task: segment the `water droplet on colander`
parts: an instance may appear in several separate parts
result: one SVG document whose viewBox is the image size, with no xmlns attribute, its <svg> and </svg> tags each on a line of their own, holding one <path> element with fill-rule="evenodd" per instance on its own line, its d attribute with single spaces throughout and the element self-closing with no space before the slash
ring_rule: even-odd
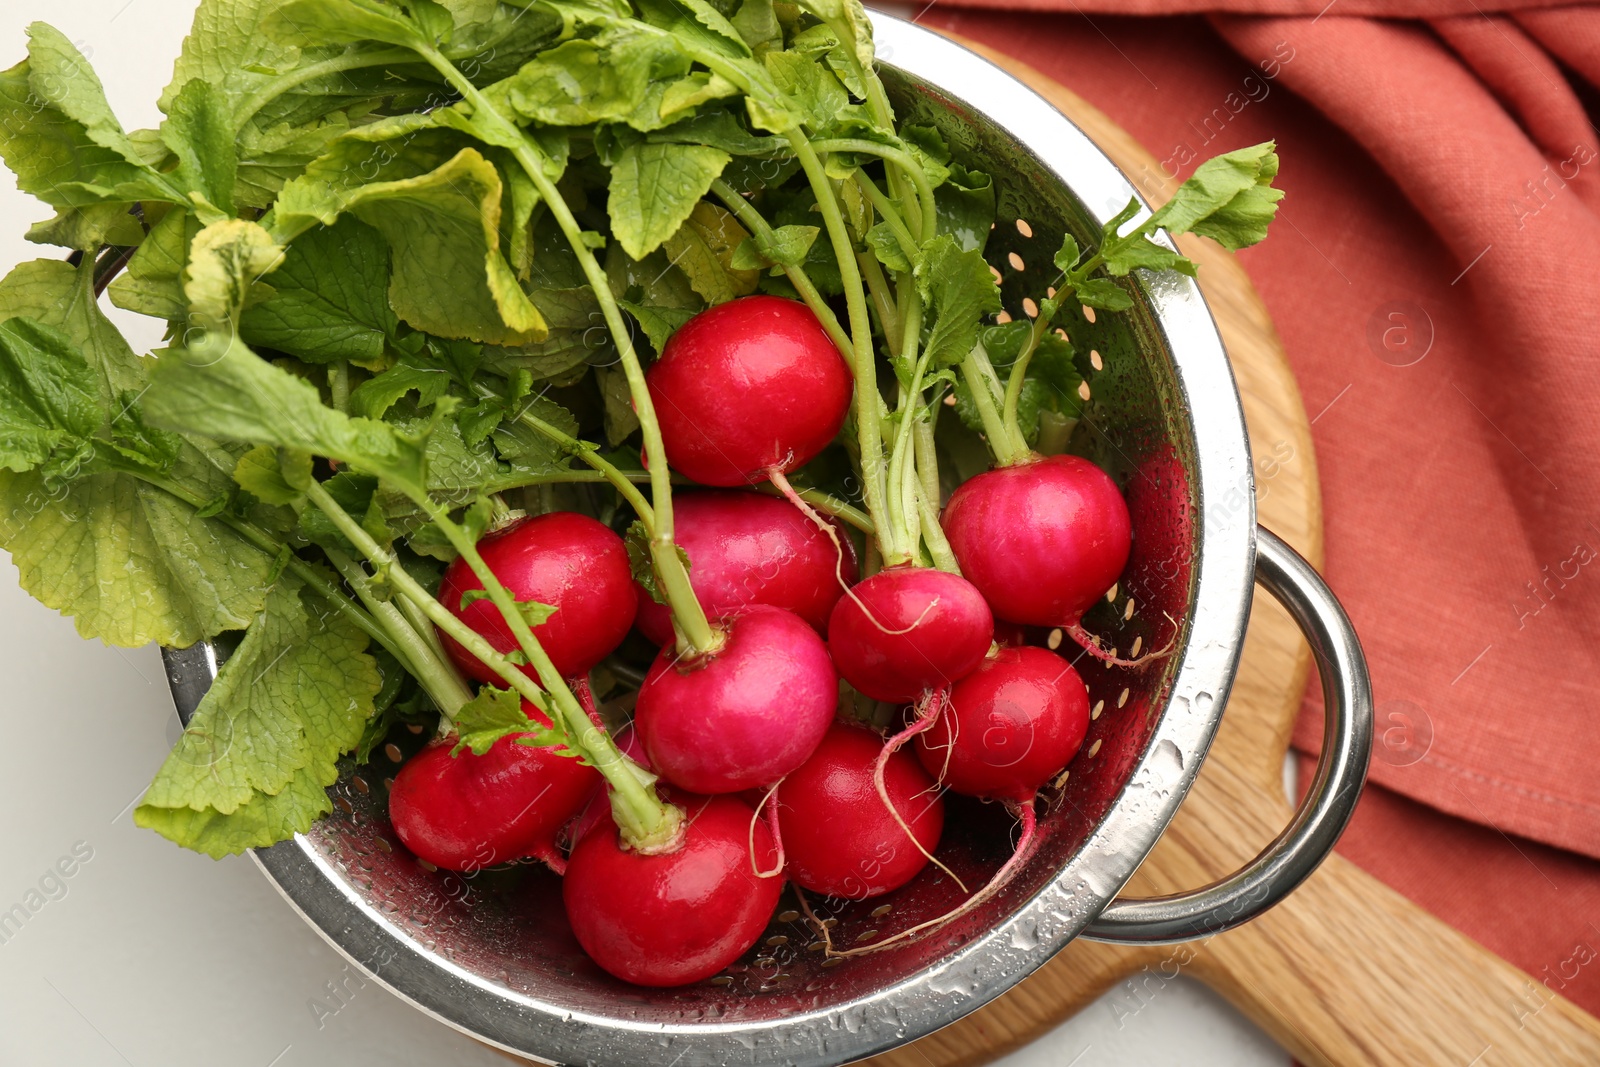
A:
<svg viewBox="0 0 1600 1067">
<path fill-rule="evenodd" d="M 1012 948 L 1022 951 L 1030 951 L 1038 947 L 1039 939 L 1036 924 L 1031 922 L 1023 922 L 1014 927 L 1011 933 L 1010 942 Z"/>
<path fill-rule="evenodd" d="M 1174 742 L 1163 737 L 1157 744 L 1150 757 L 1149 764 L 1155 783 L 1164 785 L 1177 781 L 1183 773 L 1184 761 L 1182 753 Z"/>
</svg>

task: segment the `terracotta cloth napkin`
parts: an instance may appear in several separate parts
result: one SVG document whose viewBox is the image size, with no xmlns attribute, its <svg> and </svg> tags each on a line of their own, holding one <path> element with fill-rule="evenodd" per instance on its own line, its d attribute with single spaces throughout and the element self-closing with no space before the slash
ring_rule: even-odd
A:
<svg viewBox="0 0 1600 1067">
<path fill-rule="evenodd" d="M 1593 1012 L 1600 1003 L 1600 774 L 1595 773 L 1600 685 L 1600 137 L 1592 123 L 1600 98 L 1600 9 L 1474 0 L 944 0 L 917 17 L 991 45 L 1058 79 L 1118 120 L 1180 177 L 1209 155 L 1273 137 L 1279 142 L 1285 198 L 1270 240 L 1240 256 L 1281 331 L 1312 421 L 1326 515 L 1326 575 L 1359 629 L 1372 667 L 1380 729 L 1371 786 L 1340 849 L 1383 880 Z M 1295 745 L 1315 753 L 1321 738 L 1320 692 L 1309 693 Z"/>
</svg>

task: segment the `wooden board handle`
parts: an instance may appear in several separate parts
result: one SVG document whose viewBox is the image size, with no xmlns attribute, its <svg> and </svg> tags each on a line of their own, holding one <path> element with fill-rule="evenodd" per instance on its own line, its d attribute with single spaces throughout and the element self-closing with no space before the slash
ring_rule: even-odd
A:
<svg viewBox="0 0 1600 1067">
<path fill-rule="evenodd" d="M 1213 939 L 1193 959 L 1194 972 L 1308 1065 L 1415 1065 L 1424 1064 L 1592 1067 L 1600 1062 L 1600 1022 L 1545 986 L 1415 905 L 1339 856 L 1332 857 L 1284 904 L 1244 927 Z"/>
</svg>

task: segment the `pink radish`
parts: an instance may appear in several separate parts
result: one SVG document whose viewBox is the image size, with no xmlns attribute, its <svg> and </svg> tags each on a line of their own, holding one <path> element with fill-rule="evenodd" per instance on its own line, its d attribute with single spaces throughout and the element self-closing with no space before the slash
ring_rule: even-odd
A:
<svg viewBox="0 0 1600 1067">
<path fill-rule="evenodd" d="M 518 744 L 515 735 L 498 740 L 482 757 L 465 750 L 452 758 L 452 740 L 434 741 L 405 764 L 397 774 L 389 796 L 389 816 L 402 843 L 418 857 L 447 870 L 472 871 L 529 856 L 540 858 L 559 871 L 562 864 L 554 843 L 559 831 L 577 815 L 601 779 L 594 769 L 548 748 Z M 522 709 L 531 717 L 548 722 L 536 708 L 525 702 Z"/>
<path fill-rule="evenodd" d="M 1117 581 L 1130 555 L 1132 533 L 1128 507 L 1118 487 L 1104 471 L 1086 459 L 1070 455 L 1033 458 L 978 475 L 954 490 L 940 520 L 961 570 L 982 593 L 997 617 L 1015 623 L 1063 628 L 1096 657 L 1128 665 L 1134 661 L 1115 661 L 1081 625 L 1081 615 Z"/>
<path fill-rule="evenodd" d="M 829 648 L 839 673 L 857 690 L 874 699 L 906 704 L 918 698 L 924 691 L 949 685 L 974 670 L 990 649 L 995 621 L 978 588 L 960 576 L 927 568 L 904 566 L 887 569 L 852 588 L 851 595 L 837 601 L 829 623 Z"/>
<path fill-rule="evenodd" d="M 856 581 L 856 562 L 848 540 L 840 538 L 846 554 L 799 510 L 787 501 L 751 491 L 715 490 L 674 495 L 675 541 L 689 555 L 691 588 L 710 618 L 730 615 L 752 605 L 768 605 L 791 610 L 816 629 L 825 633 L 830 612 L 842 594 L 842 586 Z M 674 641 L 669 608 L 640 595 L 637 627 L 658 647 Z"/>
<path fill-rule="evenodd" d="M 719 623 L 726 636 L 724 646 L 713 652 L 682 658 L 671 646 L 661 651 L 638 692 L 634 726 L 656 772 L 673 784 L 696 793 L 732 793 L 774 783 L 804 763 L 821 740 L 833 718 L 838 699 L 837 676 L 821 638 L 798 615 L 781 609 L 759 606 Z"/>
<path fill-rule="evenodd" d="M 801 888 L 835 897 L 863 899 L 885 894 L 909 882 L 927 863 L 927 855 L 937 848 L 944 821 L 943 801 L 936 783 L 907 751 L 896 752 L 885 764 L 884 785 L 899 821 L 878 796 L 873 773 L 884 746 L 882 739 L 864 728 L 835 723 L 809 760 L 783 780 L 777 791 L 779 822 L 787 860 L 786 875 Z"/>
<path fill-rule="evenodd" d="M 679 797 L 686 814 L 682 843 L 672 851 L 653 855 L 621 847 L 616 832 L 590 832 L 574 848 L 562 889 L 568 919 L 581 946 L 598 965 L 616 977 L 639 985 L 662 987 L 682 985 L 707 979 L 734 961 L 757 942 L 777 905 L 783 879 L 758 877 L 754 867 L 772 868 L 775 850 L 768 830 L 746 803 L 734 797 Z"/>
<path fill-rule="evenodd" d="M 951 790 L 964 795 L 1029 804 L 1037 790 L 1067 765 L 1083 743 L 1089 721 L 1089 701 L 1085 686 L 1071 664 L 1057 654 L 1041 648 L 1026 646 L 1003 648 L 952 689 L 945 707 L 930 729 L 916 737 L 917 754 L 925 768 Z"/>
<path fill-rule="evenodd" d="M 1038 790 L 1065 767 L 1081 746 L 1089 720 L 1088 696 L 1080 677 L 1066 660 L 1044 649 L 1027 646 L 1002 648 L 952 688 L 935 717 L 923 716 L 907 732 L 916 731 L 917 756 L 925 769 L 952 791 L 985 799 L 1002 801 L 1020 821 L 1021 831 L 1014 853 L 986 884 L 955 909 L 866 946 L 835 951 L 823 927 L 825 947 L 831 956 L 854 956 L 877 952 L 967 914 L 1006 887 L 1032 854 L 1036 841 L 1037 823 L 1034 802 Z"/>
<path fill-rule="evenodd" d="M 618 646 L 633 625 L 638 601 L 623 540 L 597 520 L 575 512 L 556 512 L 522 520 L 483 538 L 476 545 L 485 562 L 516 599 L 555 606 L 556 612 L 532 631 L 563 677 L 584 675 Z M 458 559 L 447 568 L 437 596 L 442 604 L 503 654 L 515 651 L 518 643 L 497 608 L 485 596 L 462 606 L 462 597 L 484 587 L 463 559 Z M 441 641 L 458 667 L 472 679 L 501 686 L 503 680 L 457 642 L 441 631 Z"/>
<path fill-rule="evenodd" d="M 759 294 L 738 299 L 702 311 L 673 333 L 646 378 L 670 467 L 696 481 L 712 486 L 734 486 L 761 483 L 774 471 L 784 474 L 806 464 L 833 440 L 845 421 L 854 387 L 851 370 L 814 315 L 803 303 Z"/>
</svg>

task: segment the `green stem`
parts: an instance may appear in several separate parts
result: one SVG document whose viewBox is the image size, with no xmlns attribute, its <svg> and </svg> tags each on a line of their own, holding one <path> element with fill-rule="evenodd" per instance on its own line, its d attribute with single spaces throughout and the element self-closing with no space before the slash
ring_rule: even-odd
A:
<svg viewBox="0 0 1600 1067">
<path fill-rule="evenodd" d="M 1005 389 L 1002 408 L 1002 419 L 1013 437 L 1020 436 L 1017 417 L 1018 408 L 1027 368 L 1048 323 L 1042 312 L 1034 321 L 1029 336 L 1012 367 Z"/>
<path fill-rule="evenodd" d="M 893 552 L 886 544 L 884 556 L 886 567 L 907 561 L 915 551 L 917 542 L 916 529 L 920 526 L 913 497 L 907 495 L 908 479 L 915 477 L 915 451 L 911 443 L 913 427 L 921 401 L 929 353 L 926 349 L 919 355 L 921 308 L 920 294 L 913 290 L 910 297 L 900 356 L 901 365 L 910 364 L 913 368 L 910 381 L 902 393 L 898 405 L 900 420 L 889 459 L 890 511 L 898 543 Z"/>
<path fill-rule="evenodd" d="M 339 549 L 326 547 L 324 551 L 331 564 L 338 570 L 375 618 L 386 625 L 405 655 L 397 657 L 403 666 L 425 689 L 444 715 L 453 721 L 461 708 L 472 699 L 472 694 L 452 664 L 426 640 L 422 633 L 394 602 L 382 599 L 372 591 L 370 578 L 355 561 Z M 428 623 L 425 633 L 432 634 L 435 629 Z"/>
<path fill-rule="evenodd" d="M 413 631 L 420 636 L 439 662 L 449 665 L 453 668 L 453 662 L 445 650 L 437 628 L 416 603 L 409 598 L 403 596 L 396 599 L 401 613 L 410 624 Z"/>
<path fill-rule="evenodd" d="M 651 477 L 654 525 L 651 541 L 651 555 L 662 590 L 666 594 L 686 652 L 707 652 L 721 646 L 723 637 L 712 628 L 691 587 L 687 573 L 675 545 L 669 469 L 659 425 L 627 324 L 612 292 L 606 274 L 583 239 L 581 227 L 544 169 L 545 159 L 523 130 L 496 112 L 485 96 L 440 53 L 430 49 L 419 52 L 452 84 L 478 116 L 496 127 L 494 139 L 512 145 L 512 153 L 534 186 L 569 243 L 594 294 L 617 347 L 641 429 Z"/>
<path fill-rule="evenodd" d="M 959 575 L 961 570 L 942 528 L 934 505 L 924 493 L 924 486 L 918 485 L 916 493 L 918 511 L 921 521 L 921 529 L 924 542 L 936 567 L 941 570 Z"/>
<path fill-rule="evenodd" d="M 889 225 L 890 230 L 909 262 L 914 262 L 918 252 L 918 246 L 899 211 L 889 199 L 865 173 L 859 170 L 856 173 L 857 182 L 872 203 L 876 212 Z"/>
<path fill-rule="evenodd" d="M 332 406 L 342 413 L 348 414 L 350 389 L 349 378 L 349 363 L 346 359 L 335 360 L 329 371 L 329 383 Z"/>
<path fill-rule="evenodd" d="M 1024 443 L 1019 453 L 1010 428 L 1004 421 L 995 402 L 995 389 L 994 372 L 988 361 L 987 354 L 980 341 L 961 363 L 962 374 L 971 392 L 992 451 L 1001 466 L 1011 465 L 1026 457 L 1028 451 Z"/>
<path fill-rule="evenodd" d="M 788 135 L 815 194 L 840 270 L 850 319 L 852 364 L 855 380 L 855 400 L 860 469 L 863 481 L 863 498 L 868 512 L 879 525 L 877 537 L 881 545 L 886 536 L 886 526 L 879 520 L 887 514 L 887 485 L 881 422 L 883 409 L 862 281 L 846 226 L 819 157 L 809 141 L 797 130 Z"/>
<path fill-rule="evenodd" d="M 867 108 L 875 124 L 886 130 L 895 130 L 895 117 L 882 82 L 875 69 L 864 67 L 851 49 L 846 49 L 852 66 L 866 91 Z M 906 204 L 912 201 L 911 193 L 906 184 L 906 175 L 891 169 L 886 175 L 890 192 Z M 924 240 L 933 238 L 936 226 L 936 213 L 933 223 L 929 223 L 927 215 L 923 215 L 916 236 Z M 926 177 L 919 165 L 913 175 L 914 181 L 918 176 L 925 181 Z M 908 257 L 915 261 L 915 249 L 908 251 Z M 841 27 L 835 26 L 835 34 L 841 33 Z M 933 205 L 930 193 L 927 203 Z"/>
<path fill-rule="evenodd" d="M 885 339 L 900 336 L 901 326 L 899 312 L 895 300 L 891 294 L 890 286 L 874 254 L 867 251 L 857 251 L 857 257 L 859 266 L 867 284 L 868 292 L 876 309 Z"/>
<path fill-rule="evenodd" d="M 935 403 L 926 419 L 919 419 L 914 429 L 917 473 L 921 481 L 921 491 L 923 498 L 931 502 L 936 511 L 943 501 L 935 440 L 935 424 L 939 414 L 939 406 Z"/>
<path fill-rule="evenodd" d="M 870 141 L 851 138 L 820 139 L 811 144 L 816 152 L 843 152 L 872 155 L 894 164 L 899 171 L 911 179 L 916 191 L 916 200 L 921 213 L 920 234 L 932 236 L 936 228 L 936 211 L 932 186 L 920 165 L 904 150 Z"/>
<path fill-rule="evenodd" d="M 845 354 L 853 352 L 853 343 L 803 268 L 784 266 L 785 275 L 822 324 L 837 348 Z M 746 229 L 758 236 L 770 239 L 773 231 L 770 225 L 755 207 L 722 179 L 713 180 L 711 189 L 724 203 Z"/>
<path fill-rule="evenodd" d="M 1060 307 L 1074 295 L 1079 285 L 1104 262 L 1103 251 L 1099 249 L 1083 262 L 1060 274 L 1055 280 L 1056 294 L 1054 298 L 1041 304 L 1039 313 L 1032 323 L 1029 335 L 1012 368 L 1006 384 L 1003 401 L 1002 417 L 1013 442 L 1021 442 L 1025 450 L 1026 444 L 1018 424 L 1017 414 L 1027 369 L 1043 337 Z M 1149 227 L 1139 227 L 1141 232 Z"/>
<path fill-rule="evenodd" d="M 306 492 L 309 502 L 324 512 L 339 530 L 387 579 L 401 596 L 413 601 L 429 621 L 461 644 L 472 654 L 501 676 L 507 685 L 541 710 L 546 710 L 547 701 L 544 693 L 530 677 L 457 617 L 448 611 L 401 566 L 391 551 L 381 545 L 337 503 L 320 483 L 313 482 Z"/>
</svg>

